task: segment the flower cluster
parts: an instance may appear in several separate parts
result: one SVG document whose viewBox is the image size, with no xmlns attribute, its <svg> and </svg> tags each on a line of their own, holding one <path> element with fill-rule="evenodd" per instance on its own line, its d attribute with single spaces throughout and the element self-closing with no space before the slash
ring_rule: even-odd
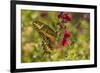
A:
<svg viewBox="0 0 100 73">
<path fill-rule="evenodd" d="M 62 22 L 67 22 L 72 20 L 72 16 L 68 14 L 61 12 L 60 14 L 59 12 L 58 18 L 62 20 Z"/>
<path fill-rule="evenodd" d="M 71 36 L 71 35 L 65 28 L 63 23 L 66 22 L 71 21 L 72 20 L 72 16 L 66 13 L 61 12 L 60 14 L 59 12 L 58 18 L 62 20 L 61 24 L 59 24 L 59 26 L 62 30 L 63 28 L 64 34 L 61 44 L 62 43 L 63 46 L 68 46 L 69 44 L 68 40 Z"/>
</svg>

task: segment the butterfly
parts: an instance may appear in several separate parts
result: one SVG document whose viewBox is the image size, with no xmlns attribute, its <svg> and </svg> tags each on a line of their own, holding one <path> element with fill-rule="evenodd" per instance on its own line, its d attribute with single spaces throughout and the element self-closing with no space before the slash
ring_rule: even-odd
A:
<svg viewBox="0 0 100 73">
<path fill-rule="evenodd" d="M 58 35 L 56 35 L 58 34 L 47 25 L 39 21 L 33 21 L 33 28 L 35 28 L 39 35 L 42 40 L 42 42 L 43 50 L 44 48 L 46 52 L 50 52 L 54 49 L 59 49 L 63 48 L 63 47 L 68 45 L 68 41 L 65 39 L 68 38 L 70 37 L 70 34 L 67 33 L 69 32 L 64 33 L 64 34 L 61 41 L 57 42 L 56 38 L 57 38 Z"/>
<path fill-rule="evenodd" d="M 39 34 L 41 39 L 42 39 L 42 45 L 45 50 L 50 52 L 52 48 L 53 50 L 54 46 L 53 44 L 54 44 L 56 40 L 56 35 L 57 35 L 55 31 L 53 30 L 47 25 L 39 21 L 33 21 L 33 28 L 35 28 L 38 33 Z"/>
</svg>

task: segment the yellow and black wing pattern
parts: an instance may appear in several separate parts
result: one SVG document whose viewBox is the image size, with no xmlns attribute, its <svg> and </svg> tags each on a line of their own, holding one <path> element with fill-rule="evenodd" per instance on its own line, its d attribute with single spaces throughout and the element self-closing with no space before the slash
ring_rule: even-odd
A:
<svg viewBox="0 0 100 73">
<path fill-rule="evenodd" d="M 47 25 L 41 22 L 37 21 L 33 21 L 33 29 L 34 27 L 40 36 L 42 40 L 42 45 L 44 50 L 45 48 L 45 51 L 50 52 L 54 47 L 53 43 L 54 44 L 55 43 L 57 34 L 55 34 L 57 33 L 53 30 Z"/>
</svg>

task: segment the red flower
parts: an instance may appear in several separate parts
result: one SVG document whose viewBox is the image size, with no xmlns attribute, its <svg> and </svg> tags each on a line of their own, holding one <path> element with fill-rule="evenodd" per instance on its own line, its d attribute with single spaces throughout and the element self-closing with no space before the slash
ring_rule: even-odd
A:
<svg viewBox="0 0 100 73">
<path fill-rule="evenodd" d="M 71 21 L 72 19 L 72 17 L 70 15 L 66 14 L 64 14 L 63 19 L 65 19 L 65 21 Z"/>
<path fill-rule="evenodd" d="M 63 39 L 62 44 L 64 46 L 68 46 L 69 44 L 67 40 L 65 39 Z"/>
<path fill-rule="evenodd" d="M 66 31 L 65 30 L 64 37 L 65 38 L 70 38 L 71 34 Z"/>
<path fill-rule="evenodd" d="M 63 13 L 61 12 L 58 16 L 58 18 L 62 19 L 62 21 L 66 22 L 67 21 L 71 21 L 72 20 L 72 16 L 68 14 Z"/>
<path fill-rule="evenodd" d="M 68 46 L 69 45 L 68 38 L 70 38 L 71 34 L 70 36 L 70 33 L 69 33 L 65 30 L 64 36 L 62 42 L 63 47 L 64 46 Z"/>
</svg>

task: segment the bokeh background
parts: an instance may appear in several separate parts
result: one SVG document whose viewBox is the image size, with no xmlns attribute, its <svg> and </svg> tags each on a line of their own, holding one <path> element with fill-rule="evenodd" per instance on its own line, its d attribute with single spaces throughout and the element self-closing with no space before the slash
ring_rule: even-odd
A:
<svg viewBox="0 0 100 73">
<path fill-rule="evenodd" d="M 21 42 L 22 46 L 21 51 L 21 61 L 22 63 L 35 62 L 40 62 L 57 61 L 67 61 L 84 60 L 89 60 L 90 58 L 90 14 L 88 13 L 83 13 L 67 12 L 63 12 L 71 16 L 71 20 L 72 21 L 68 22 L 61 23 L 60 19 L 58 18 L 58 14 L 61 12 L 47 11 L 43 11 L 27 10 L 21 10 L 21 27 L 22 33 L 21 31 L 22 38 Z M 34 27 L 34 21 L 37 21 L 37 24 L 46 26 L 53 30 L 55 32 L 53 33 L 57 32 L 61 33 L 54 38 L 56 38 L 56 44 L 58 44 L 62 38 L 64 34 L 64 31 L 61 29 L 60 29 L 58 25 L 61 24 L 65 27 L 67 28 L 65 28 L 71 35 L 72 36 L 68 39 L 69 45 L 61 47 L 60 46 L 61 50 L 60 51 L 56 50 L 54 49 L 56 48 L 51 49 L 50 52 L 47 52 L 48 50 L 44 48 L 42 44 L 43 39 L 40 37 L 39 33 Z M 44 30 L 49 32 L 49 30 L 50 29 L 46 28 Z M 54 43 L 51 43 L 51 45 L 54 45 Z M 55 34 L 53 35 L 55 36 Z"/>
</svg>

